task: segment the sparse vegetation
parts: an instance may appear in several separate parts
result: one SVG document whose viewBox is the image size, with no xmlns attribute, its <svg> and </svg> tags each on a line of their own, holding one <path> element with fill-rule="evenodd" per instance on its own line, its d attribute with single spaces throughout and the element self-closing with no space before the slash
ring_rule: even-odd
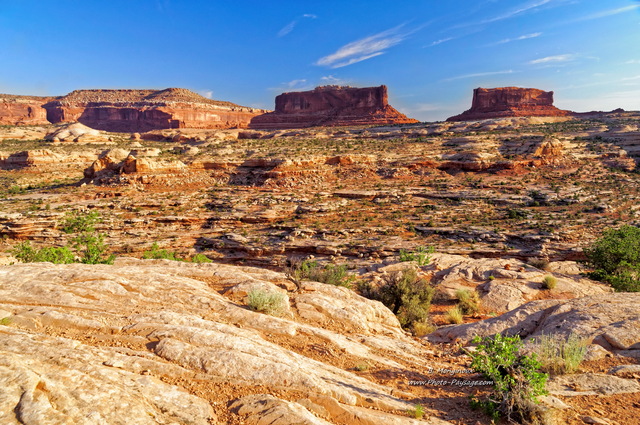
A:
<svg viewBox="0 0 640 425">
<path fill-rule="evenodd" d="M 544 289 L 550 290 L 554 289 L 557 285 L 557 280 L 554 276 L 550 275 L 546 275 L 543 279 L 542 285 L 543 284 Z"/>
<path fill-rule="evenodd" d="M 640 292 L 640 228 L 634 226 L 626 225 L 618 229 L 608 229 L 603 234 L 591 247 L 584 250 L 590 264 L 595 270 L 589 274 L 592 278 L 609 283 L 616 291 L 625 292 Z"/>
<path fill-rule="evenodd" d="M 581 338 L 574 334 L 571 334 L 567 337 L 557 335 L 543 335 L 535 339 L 535 350 L 542 365 L 542 370 L 551 374 L 566 374 L 575 373 L 584 359 L 587 352 L 588 340 Z"/>
<path fill-rule="evenodd" d="M 252 310 L 274 316 L 280 316 L 285 313 L 288 300 L 287 295 L 281 292 L 262 290 L 264 289 L 254 289 L 249 292 L 247 298 L 247 306 Z"/>
<path fill-rule="evenodd" d="M 298 281 L 305 279 L 334 285 L 337 286 L 351 287 L 351 284 L 356 280 L 355 276 L 347 271 L 347 265 L 338 265 L 328 264 L 322 267 L 317 261 L 305 260 L 293 266 L 289 273 L 292 278 Z"/>
<path fill-rule="evenodd" d="M 496 421 L 501 417 L 517 423 L 542 424 L 546 422 L 544 409 L 537 403 L 537 397 L 548 393 L 545 388 L 548 375 L 540 371 L 541 364 L 537 359 L 535 354 L 527 355 L 521 354 L 522 342 L 518 336 L 508 337 L 498 334 L 494 337 L 476 338 L 472 341 L 478 345 L 476 351 L 468 352 L 472 359 L 471 367 L 493 382 L 493 392 L 484 401 L 473 397 L 472 406 L 481 408 Z"/>
<path fill-rule="evenodd" d="M 67 264 L 76 262 L 74 254 L 66 246 L 62 247 L 49 247 L 37 248 L 33 247 L 29 241 L 25 241 L 16 246 L 12 251 L 12 254 L 18 259 L 25 263 L 36 262 L 50 262 L 56 264 Z"/>
<path fill-rule="evenodd" d="M 456 291 L 456 297 L 458 300 L 458 306 L 462 314 L 467 315 L 472 315 L 476 314 L 480 311 L 481 305 L 481 301 L 478 292 L 474 290 L 461 289 Z"/>
<path fill-rule="evenodd" d="M 179 257 L 177 253 L 164 249 L 160 249 L 158 243 L 154 242 L 152 245 L 150 250 L 144 251 L 143 255 L 143 259 L 165 259 L 175 261 L 185 261 Z"/>
<path fill-rule="evenodd" d="M 408 415 L 416 419 L 422 419 L 424 416 L 425 412 L 423 406 L 418 404 L 414 408 L 407 411 Z"/>
<path fill-rule="evenodd" d="M 5 317 L 0 319 L 0 326 L 9 326 L 11 323 L 12 322 L 11 317 Z"/>
<path fill-rule="evenodd" d="M 463 323 L 463 314 L 461 309 L 458 305 L 446 311 L 445 315 L 445 319 L 446 319 L 448 323 L 455 324 L 459 324 Z"/>
<path fill-rule="evenodd" d="M 426 247 L 419 247 L 413 252 L 401 249 L 399 253 L 399 261 L 402 262 L 416 261 L 419 266 L 424 266 L 430 264 L 431 256 L 435 251 L 434 247 L 424 248 Z"/>
<path fill-rule="evenodd" d="M 425 279 L 419 278 L 417 272 L 414 268 L 408 268 L 403 270 L 385 275 L 382 283 L 376 287 L 369 285 L 363 285 L 360 289 L 364 296 L 381 301 L 385 305 L 397 316 L 399 321 L 403 328 L 412 329 L 414 323 L 426 323 L 428 316 L 432 298 L 434 294 L 434 290 Z"/>
</svg>

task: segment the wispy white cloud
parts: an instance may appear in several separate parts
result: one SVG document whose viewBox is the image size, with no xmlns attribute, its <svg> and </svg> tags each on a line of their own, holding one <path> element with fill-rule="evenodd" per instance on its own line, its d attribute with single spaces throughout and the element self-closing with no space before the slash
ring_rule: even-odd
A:
<svg viewBox="0 0 640 425">
<path fill-rule="evenodd" d="M 517 71 L 511 70 L 504 70 L 502 71 L 497 71 L 478 73 L 467 74 L 448 78 L 442 80 L 440 81 L 446 82 L 464 79 L 472 78 L 489 76 L 505 74 L 512 74 Z"/>
<path fill-rule="evenodd" d="M 640 8 L 640 5 L 633 5 L 612 9 L 610 9 L 599 12 L 572 20 L 571 20 L 566 23 L 570 23 L 579 22 L 593 20 L 607 17 L 627 12 Z"/>
<path fill-rule="evenodd" d="M 431 47 L 444 43 L 454 40 L 457 37 L 448 37 L 446 38 L 437 40 L 426 46 L 423 47 Z"/>
<path fill-rule="evenodd" d="M 329 76 L 324 76 L 320 78 L 320 82 L 324 85 L 344 85 L 348 84 L 348 81 L 341 78 L 336 77 L 333 75 L 327 75 Z"/>
<path fill-rule="evenodd" d="M 208 89 L 203 89 L 205 90 L 198 90 L 197 93 L 206 98 L 211 99 L 213 98 L 213 91 Z"/>
<path fill-rule="evenodd" d="M 488 45 L 491 46 L 505 44 L 510 43 L 515 41 L 519 41 L 529 39 L 536 38 L 542 35 L 542 32 L 537 32 L 535 33 L 527 34 L 512 38 L 507 38 Z"/>
<path fill-rule="evenodd" d="M 272 87 L 268 90 L 279 92 L 288 91 L 302 91 L 312 89 L 314 86 L 306 79 L 295 79 L 290 81 L 282 83 L 277 87 Z"/>
<path fill-rule="evenodd" d="M 511 18 L 516 16 L 521 15 L 534 9 L 552 2 L 553 0 L 534 0 L 527 3 L 519 7 L 506 12 L 493 18 L 487 19 L 481 22 L 482 24 L 491 23 Z"/>
<path fill-rule="evenodd" d="M 576 55 L 572 54 L 564 54 L 560 55 L 549 56 L 529 61 L 529 64 L 539 64 L 560 63 L 567 62 L 575 59 Z"/>
<path fill-rule="evenodd" d="M 349 43 L 343 46 L 333 53 L 323 57 L 316 61 L 315 65 L 336 68 L 344 67 L 359 62 L 384 54 L 390 48 L 402 42 L 411 34 L 416 31 L 400 32 L 404 24 L 390 29 Z"/>
<path fill-rule="evenodd" d="M 628 64 L 640 64 L 640 60 L 636 59 L 637 60 L 629 60 L 623 63 Z"/>
<path fill-rule="evenodd" d="M 640 75 L 637 75 L 637 76 L 622 78 L 621 81 L 627 81 L 640 80 Z"/>
<path fill-rule="evenodd" d="M 292 32 L 301 19 L 307 18 L 308 19 L 317 19 L 317 15 L 311 14 L 304 14 L 292 21 L 282 28 L 277 34 L 278 37 L 283 37 Z"/>
</svg>

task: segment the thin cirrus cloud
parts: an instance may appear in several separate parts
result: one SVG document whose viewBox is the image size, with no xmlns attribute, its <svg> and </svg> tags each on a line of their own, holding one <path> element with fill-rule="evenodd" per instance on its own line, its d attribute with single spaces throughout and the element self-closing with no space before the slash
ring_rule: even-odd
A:
<svg viewBox="0 0 640 425">
<path fill-rule="evenodd" d="M 635 10 L 640 8 L 640 5 L 632 5 L 619 8 L 606 10 L 593 14 L 585 16 L 566 22 L 567 23 L 581 22 L 586 21 L 604 18 Z"/>
<path fill-rule="evenodd" d="M 510 43 L 516 41 L 526 40 L 529 39 L 536 38 L 542 35 L 542 32 L 535 32 L 537 33 L 526 34 L 518 37 L 512 38 L 507 38 L 491 44 L 489 45 L 492 46 Z"/>
<path fill-rule="evenodd" d="M 512 74 L 517 71 L 511 70 L 504 70 L 502 71 L 497 71 L 478 73 L 466 74 L 448 78 L 441 80 L 443 82 L 447 82 L 459 80 L 479 77 L 483 77 L 496 75 L 507 74 Z"/>
<path fill-rule="evenodd" d="M 311 14 L 304 14 L 299 17 L 295 19 L 282 28 L 277 34 L 278 37 L 283 37 L 292 32 L 293 30 L 300 21 L 300 20 L 305 19 L 317 19 L 317 15 Z"/>
<path fill-rule="evenodd" d="M 454 40 L 457 37 L 450 37 L 446 38 L 437 40 L 426 46 L 424 47 L 431 47 L 444 43 Z"/>
<path fill-rule="evenodd" d="M 402 25 L 390 29 L 349 43 L 343 46 L 333 53 L 323 57 L 316 61 L 315 65 L 333 68 L 339 68 L 354 64 L 383 54 L 390 48 L 399 44 L 405 40 L 414 31 L 406 32 L 401 32 Z"/>
<path fill-rule="evenodd" d="M 542 64 L 554 64 L 566 62 L 573 60 L 576 56 L 572 54 L 563 54 L 561 55 L 557 55 L 549 56 L 529 61 L 528 63 L 533 65 Z"/>
</svg>

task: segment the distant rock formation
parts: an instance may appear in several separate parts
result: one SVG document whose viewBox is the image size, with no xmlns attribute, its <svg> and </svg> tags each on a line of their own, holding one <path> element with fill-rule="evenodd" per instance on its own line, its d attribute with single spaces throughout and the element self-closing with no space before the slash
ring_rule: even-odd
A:
<svg viewBox="0 0 640 425">
<path fill-rule="evenodd" d="M 41 106 L 46 102 L 52 99 L 51 98 L 31 96 L 24 96 L 0 94 L 0 125 L 37 125 L 48 124 L 46 110 Z"/>
<path fill-rule="evenodd" d="M 419 121 L 406 117 L 388 104 L 387 87 L 383 85 L 378 87 L 359 88 L 335 86 L 322 86 L 310 91 L 300 92 L 290 92 L 281 94 L 276 97 L 276 107 L 274 111 L 251 119 L 250 128 L 269 129 L 298 128 L 317 126 L 377 125 L 415 123 Z"/>
<path fill-rule="evenodd" d="M 468 121 L 507 117 L 540 116 L 565 116 L 573 114 L 569 111 L 561 110 L 553 106 L 553 91 L 547 92 L 533 88 L 503 87 L 494 89 L 480 88 L 474 89 L 473 99 L 471 108 L 461 114 L 448 118 L 447 121 Z"/>
<path fill-rule="evenodd" d="M 198 128 L 202 129 L 241 128 L 247 127 L 251 118 L 266 111 L 241 106 L 228 102 L 212 100 L 185 89 L 170 88 L 162 90 L 78 90 L 45 104 L 48 120 L 53 123 L 70 122 L 76 121 L 95 129 L 118 132 L 136 132 L 172 128 Z"/>
</svg>

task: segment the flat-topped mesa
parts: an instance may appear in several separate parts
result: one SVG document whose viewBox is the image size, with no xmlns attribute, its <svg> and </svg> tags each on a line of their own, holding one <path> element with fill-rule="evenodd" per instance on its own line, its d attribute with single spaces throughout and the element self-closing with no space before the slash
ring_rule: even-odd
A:
<svg viewBox="0 0 640 425">
<path fill-rule="evenodd" d="M 564 116 L 571 115 L 571 112 L 559 109 L 553 105 L 553 91 L 548 92 L 533 88 L 504 87 L 492 89 L 480 88 L 474 89 L 472 108 L 460 114 L 449 118 L 446 121 L 467 121 L 508 117 L 541 116 Z"/>
<path fill-rule="evenodd" d="M 48 124 L 46 110 L 41 106 L 53 98 L 0 94 L 0 125 L 39 125 Z"/>
<path fill-rule="evenodd" d="M 383 85 L 378 87 L 356 88 L 345 86 L 322 86 L 310 91 L 284 93 L 277 96 L 275 102 L 276 107 L 274 112 L 257 116 L 251 120 L 250 127 L 261 129 L 299 128 L 318 126 L 386 125 L 393 124 L 415 123 L 419 121 L 407 117 L 392 107 L 388 103 L 387 87 Z"/>
<path fill-rule="evenodd" d="M 253 117 L 266 111 L 263 110 L 240 106 L 229 102 L 208 99 L 186 89 L 169 88 L 162 90 L 77 90 L 43 105 L 47 112 L 47 118 L 51 123 L 71 122 L 76 121 L 95 129 L 118 132 L 137 132 L 173 128 L 193 128 L 208 129 L 231 128 L 246 128 Z"/>
</svg>

